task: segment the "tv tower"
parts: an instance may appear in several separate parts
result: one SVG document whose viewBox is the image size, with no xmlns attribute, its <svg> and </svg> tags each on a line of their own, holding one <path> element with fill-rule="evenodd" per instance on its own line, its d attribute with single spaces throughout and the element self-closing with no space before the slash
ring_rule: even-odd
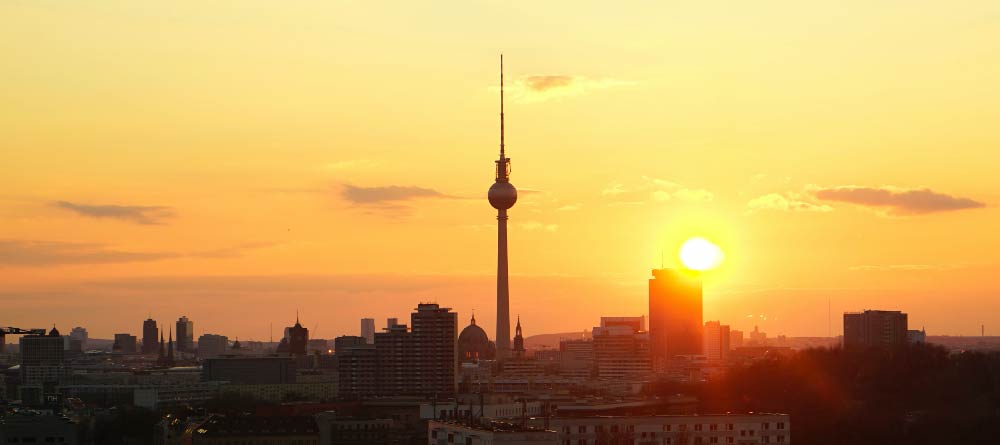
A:
<svg viewBox="0 0 1000 445">
<path fill-rule="evenodd" d="M 501 53 L 500 64 L 501 95 L 500 100 L 500 151 L 499 158 L 496 162 L 495 183 L 489 188 L 488 197 L 491 206 L 498 210 L 498 251 L 497 274 L 497 319 L 495 340 L 498 358 L 506 358 L 510 356 L 511 348 L 509 309 L 508 263 L 507 252 L 507 210 L 513 206 L 518 198 L 516 188 L 508 181 L 511 172 L 510 159 L 505 156 L 504 131 L 503 92 L 503 61 Z"/>
</svg>

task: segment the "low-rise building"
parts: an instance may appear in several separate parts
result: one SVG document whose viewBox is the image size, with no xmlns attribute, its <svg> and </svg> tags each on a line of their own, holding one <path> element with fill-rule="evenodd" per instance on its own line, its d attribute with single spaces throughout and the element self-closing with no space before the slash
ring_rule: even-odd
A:
<svg viewBox="0 0 1000 445">
<path fill-rule="evenodd" d="M 311 416 L 270 417 L 252 416 L 212 416 L 196 428 L 191 435 L 191 445 L 202 445 L 267 444 L 272 445 L 319 445 L 319 432 L 315 419 Z"/>
<path fill-rule="evenodd" d="M 605 443 L 630 443 L 668 445 L 712 445 L 787 444 L 791 443 L 790 420 L 788 414 L 726 414 L 722 415 L 684 415 L 555 417 L 550 420 L 551 428 L 558 432 L 558 444 L 591 445 Z"/>
<path fill-rule="evenodd" d="M 430 421 L 428 425 L 428 445 L 446 445 L 455 444 L 478 445 L 558 445 L 558 437 L 556 431 L 525 427 L 516 424 L 499 422 L 487 422 L 469 423 Z"/>
</svg>

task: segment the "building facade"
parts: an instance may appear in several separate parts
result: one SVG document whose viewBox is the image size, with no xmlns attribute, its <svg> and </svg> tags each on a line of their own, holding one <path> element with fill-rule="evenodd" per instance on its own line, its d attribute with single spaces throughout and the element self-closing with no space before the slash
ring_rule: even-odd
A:
<svg viewBox="0 0 1000 445">
<path fill-rule="evenodd" d="M 368 344 L 374 344 L 375 324 L 375 320 L 372 318 L 361 318 L 361 325 L 360 336 L 363 337 Z"/>
<path fill-rule="evenodd" d="M 897 311 L 868 310 L 857 313 L 844 313 L 843 328 L 844 332 L 843 345 L 845 349 L 853 349 L 876 348 L 889 349 L 906 346 L 908 337 L 908 325 L 907 314 Z"/>
<path fill-rule="evenodd" d="M 652 416 L 604 416 L 582 417 L 556 417 L 551 420 L 551 428 L 557 432 L 559 444 L 586 445 L 611 444 L 710 445 L 791 444 L 790 420 L 787 414 L 730 414 L 718 415 L 676 416 L 672 415 Z"/>
<path fill-rule="evenodd" d="M 158 354 L 159 350 L 159 332 L 156 321 L 150 318 L 143 321 L 143 330 L 141 352 L 144 354 Z"/>
<path fill-rule="evenodd" d="M 209 334 L 202 334 L 198 340 L 197 355 L 199 359 L 213 358 L 226 353 L 229 344 L 228 337 L 223 335 Z"/>
<path fill-rule="evenodd" d="M 729 325 L 723 325 L 718 321 L 709 321 L 704 324 L 704 332 L 703 336 L 704 342 L 704 349 L 703 354 L 710 360 L 724 360 L 728 359 L 731 342 L 731 334 Z"/>
<path fill-rule="evenodd" d="M 700 277 L 693 271 L 670 269 L 653 269 L 653 278 L 649 280 L 649 327 L 651 355 L 655 369 L 663 369 L 669 360 L 676 356 L 691 355 L 700 355 L 703 349 L 702 288 Z"/>
<path fill-rule="evenodd" d="M 192 352 L 194 349 L 194 329 L 193 322 L 185 316 L 181 316 L 176 323 L 177 345 L 177 350 L 183 352 Z"/>
</svg>

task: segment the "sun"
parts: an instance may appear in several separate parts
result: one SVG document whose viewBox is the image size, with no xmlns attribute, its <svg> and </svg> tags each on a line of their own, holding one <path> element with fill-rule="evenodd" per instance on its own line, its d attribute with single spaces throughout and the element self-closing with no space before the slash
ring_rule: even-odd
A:
<svg viewBox="0 0 1000 445">
<path fill-rule="evenodd" d="M 723 261 L 724 255 L 720 247 L 713 243 L 701 237 L 695 237 L 687 240 L 681 247 L 679 251 L 679 257 L 684 266 L 690 269 L 702 271 L 712 269 L 718 266 Z"/>
</svg>

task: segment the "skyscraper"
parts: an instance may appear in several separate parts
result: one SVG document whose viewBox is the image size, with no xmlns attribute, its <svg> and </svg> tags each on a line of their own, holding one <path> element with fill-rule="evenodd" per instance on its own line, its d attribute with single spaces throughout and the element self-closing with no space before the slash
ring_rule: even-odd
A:
<svg viewBox="0 0 1000 445">
<path fill-rule="evenodd" d="M 177 339 L 176 346 L 178 351 L 189 352 L 193 350 L 193 344 L 194 340 L 193 333 L 194 330 L 193 325 L 193 321 L 189 320 L 186 316 L 182 316 L 177 320 L 176 325 Z"/>
<path fill-rule="evenodd" d="M 649 280 L 649 327 L 651 356 L 655 370 L 663 369 L 669 360 L 678 355 L 700 355 L 703 349 L 702 298 L 702 286 L 700 278 L 695 271 L 670 269 L 653 269 L 653 278 Z"/>
<path fill-rule="evenodd" d="M 143 331 L 141 352 L 144 354 L 157 354 L 159 350 L 158 331 L 156 320 L 150 318 L 143 321 Z"/>
<path fill-rule="evenodd" d="M 408 331 L 407 325 L 398 323 L 375 335 L 375 368 L 377 372 L 377 394 L 387 396 L 408 395 L 443 398 L 452 396 L 456 393 L 457 357 L 457 314 L 448 308 L 442 308 L 435 304 L 419 304 L 415 312 L 411 314 L 412 329 Z M 343 382 L 360 381 L 361 376 L 351 375 L 351 372 L 361 372 L 368 367 L 359 367 L 352 371 L 348 369 L 339 375 Z M 363 348 L 357 348 L 359 352 L 364 352 Z"/>
<path fill-rule="evenodd" d="M 504 130 L 503 83 L 503 65 L 501 56 L 500 78 L 501 82 L 500 107 L 500 153 L 499 158 L 495 163 L 495 182 L 490 188 L 488 194 L 488 200 L 493 207 L 498 210 L 498 251 L 497 274 L 497 320 L 495 340 L 499 359 L 509 357 L 511 350 L 511 343 L 509 313 L 509 295 L 507 245 L 507 210 L 515 204 L 517 199 L 517 190 L 509 181 L 511 169 L 510 159 L 505 156 Z"/>
<path fill-rule="evenodd" d="M 374 344 L 375 324 L 375 320 L 372 318 L 361 318 L 361 329 L 360 336 L 363 337 L 368 344 Z"/>
</svg>

